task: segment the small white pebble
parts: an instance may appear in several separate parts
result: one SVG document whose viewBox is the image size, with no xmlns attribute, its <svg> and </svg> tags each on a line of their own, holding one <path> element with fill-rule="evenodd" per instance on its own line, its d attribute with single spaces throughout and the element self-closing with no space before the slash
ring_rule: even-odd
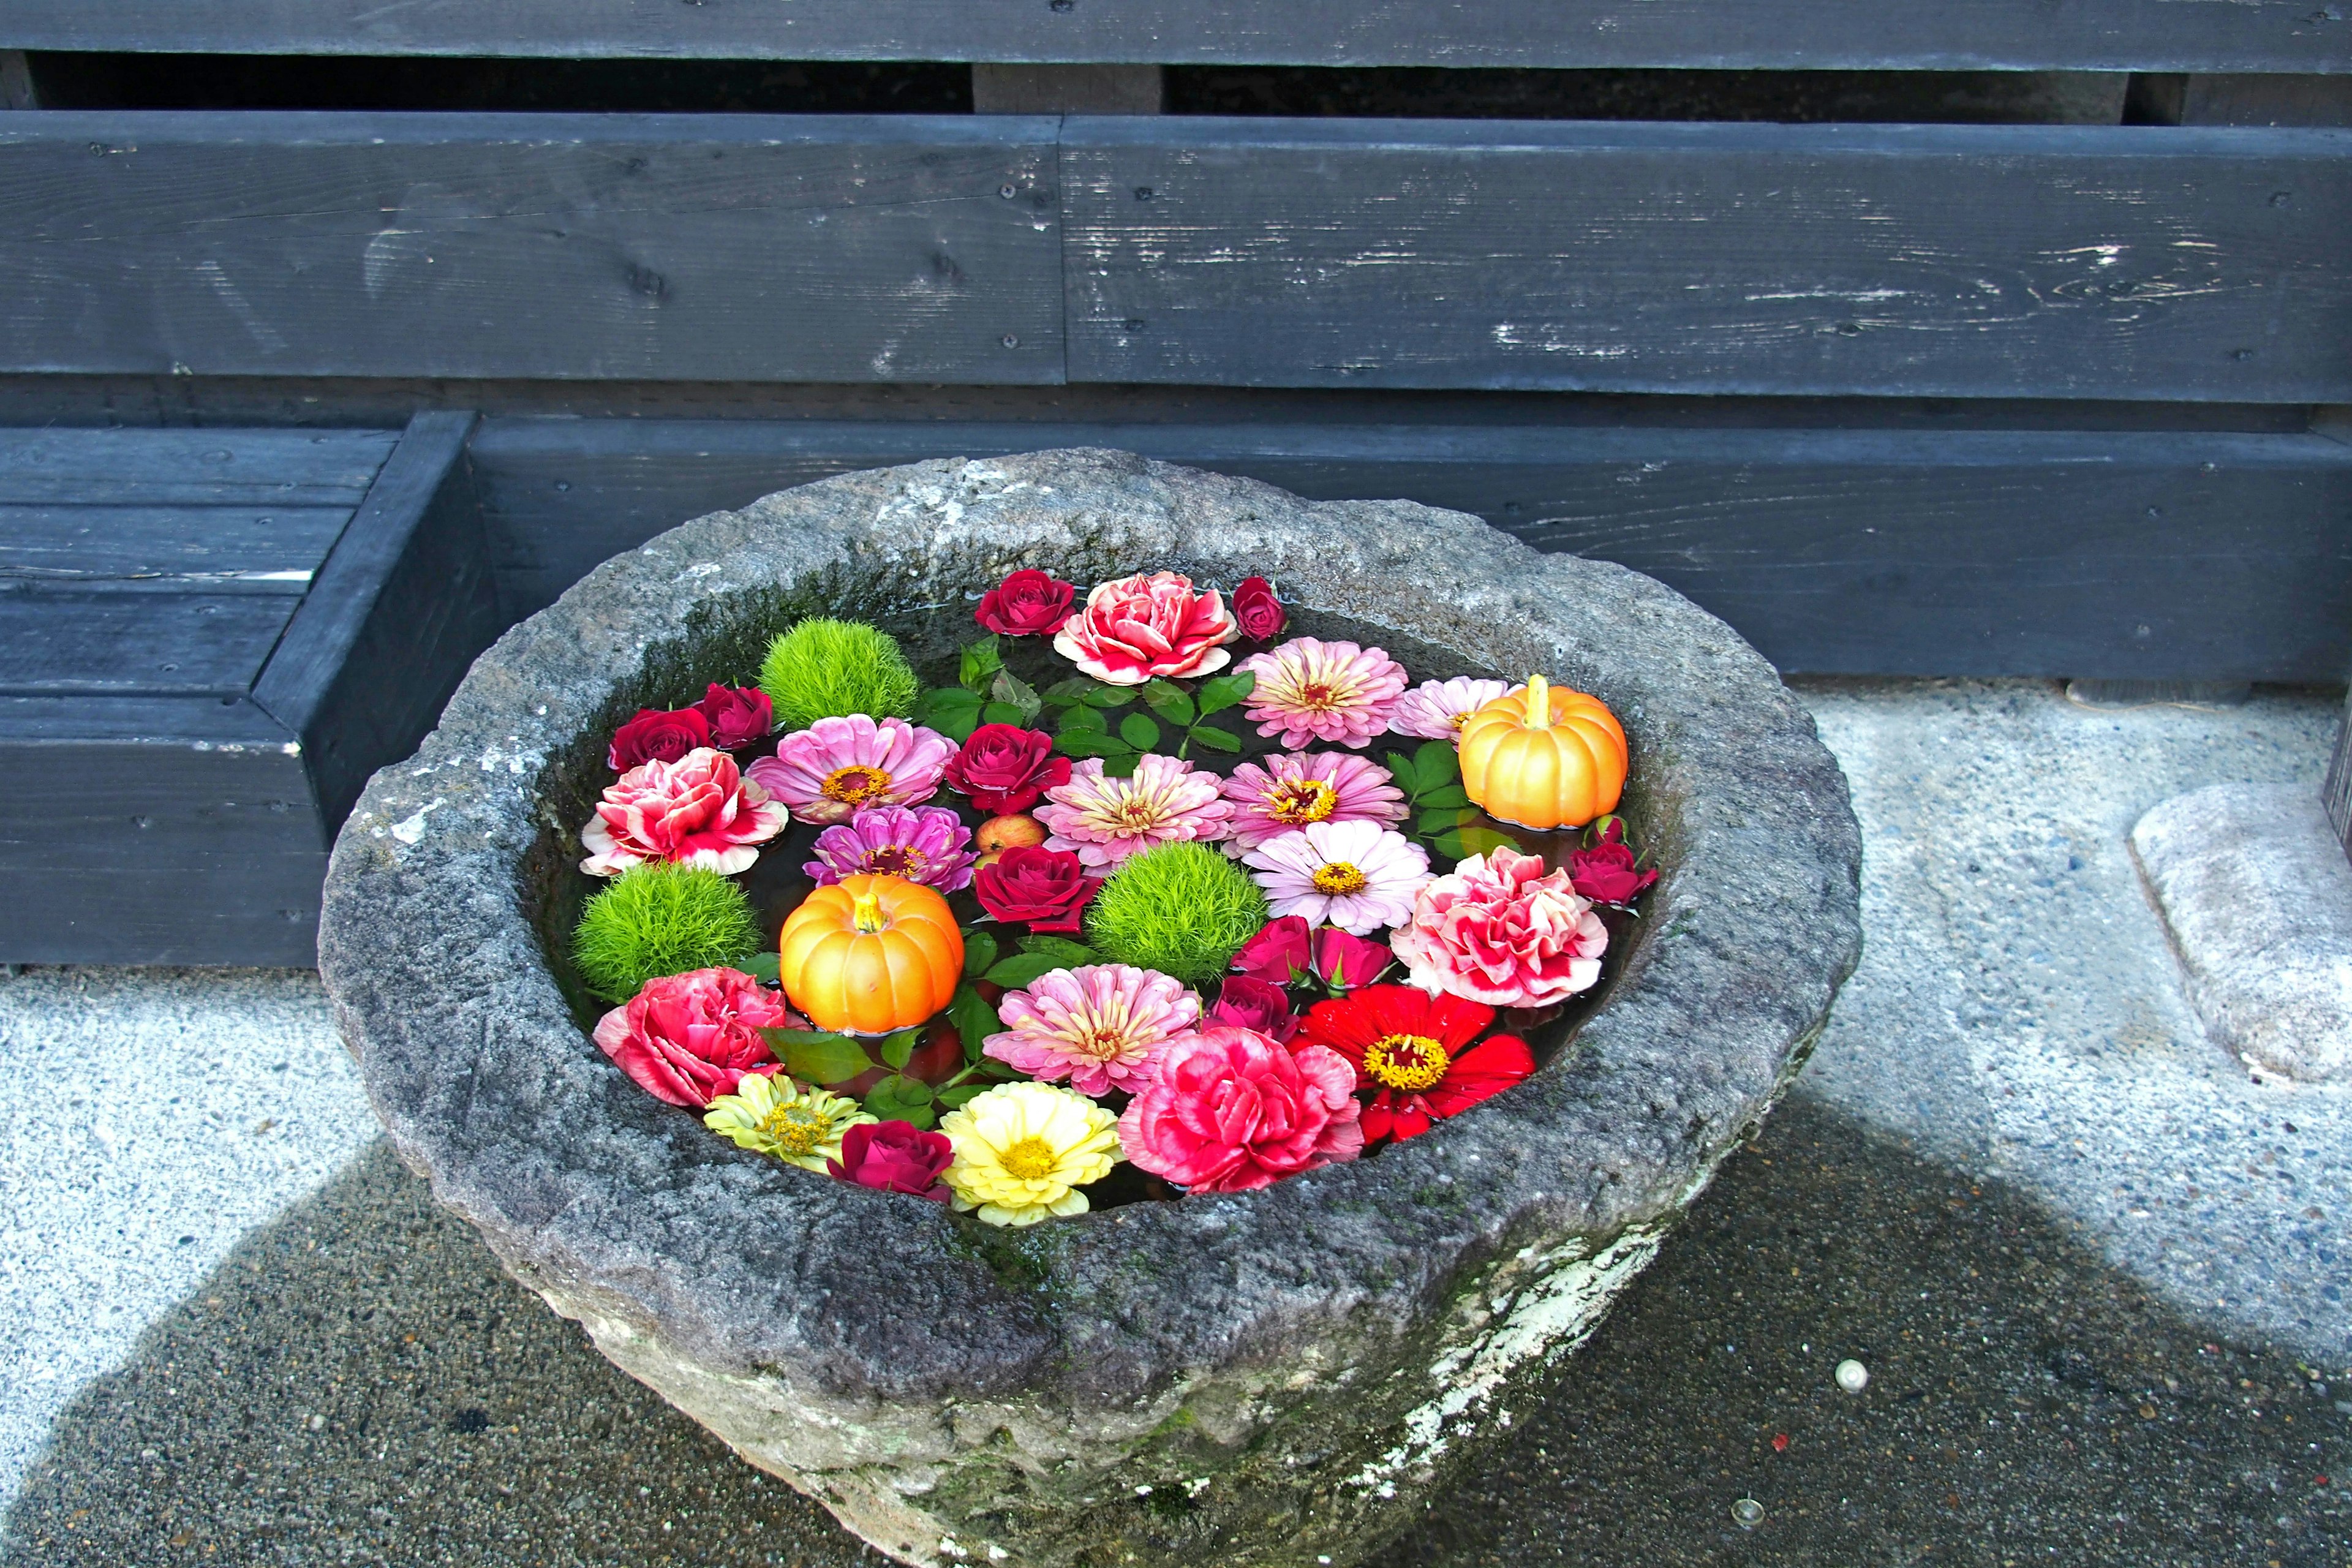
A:
<svg viewBox="0 0 2352 1568">
<path fill-rule="evenodd" d="M 1859 1393 L 1867 1385 L 1869 1375 L 1867 1369 L 1858 1360 L 1847 1359 L 1840 1362 L 1835 1369 L 1834 1376 L 1839 1388 L 1850 1394 Z"/>
</svg>

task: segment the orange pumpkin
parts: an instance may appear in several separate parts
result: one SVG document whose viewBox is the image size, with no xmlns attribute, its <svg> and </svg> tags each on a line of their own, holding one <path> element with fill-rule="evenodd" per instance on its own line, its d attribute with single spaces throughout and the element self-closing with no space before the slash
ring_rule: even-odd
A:
<svg viewBox="0 0 2352 1568">
<path fill-rule="evenodd" d="M 814 889 L 785 920 L 779 938 L 780 977 L 788 998 L 822 1030 L 878 1036 L 921 1024 L 948 1006 L 961 973 L 965 946 L 954 917 L 942 896 L 929 887 L 890 876 L 858 874 Z"/>
<path fill-rule="evenodd" d="M 1628 768 L 1628 744 L 1620 722 L 1604 704 L 1590 695 L 1550 685 L 1542 675 L 1532 675 L 1527 684 L 1481 707 L 1464 721 L 1458 737 L 1462 784 L 1470 800 L 1498 819 L 1538 830 L 1583 826 L 1618 806 Z"/>
</svg>

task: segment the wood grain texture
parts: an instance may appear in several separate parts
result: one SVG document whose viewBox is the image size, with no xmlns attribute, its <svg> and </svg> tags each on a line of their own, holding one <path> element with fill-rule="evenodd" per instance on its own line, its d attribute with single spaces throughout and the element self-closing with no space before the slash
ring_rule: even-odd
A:
<svg viewBox="0 0 2352 1568">
<path fill-rule="evenodd" d="M 2319 0 L 2237 0 L 2231 4 L 2182 4 L 2176 0 L 1975 0 L 1940 5 L 1884 4 L 1884 0 L 1083 0 L 1058 11 L 1041 0 L 511 0 L 492 8 L 461 0 L 16 0 L 0 14 L 0 47 L 193 52 L 1088 62 L 1812 68 L 2063 68 L 2123 70 L 2344 70 L 2352 61 L 2352 19 Z"/>
<path fill-rule="evenodd" d="M 47 427 L 0 429 L 0 504 L 134 507 L 233 506 L 252 507 L 340 507 L 346 511 L 359 503 L 394 446 L 397 432 L 374 430 L 236 429 L 134 429 Z"/>
<path fill-rule="evenodd" d="M 249 690 L 293 613 L 296 601 L 284 595 L 239 593 L 159 594 L 70 588 L 16 581 L 0 583 L 0 693 L 76 692 L 123 695 L 208 693 L 240 697 Z"/>
<path fill-rule="evenodd" d="M 1062 375 L 1060 268 L 1049 121 L 1024 118 L 51 112 L 0 120 L 0 369 L 249 374 L 1051 382 Z"/>
<path fill-rule="evenodd" d="M 49 504 L 38 506 L 0 505 L 0 577 L 91 583 L 112 581 L 122 586 L 181 590 L 211 584 L 299 595 L 352 516 L 352 508 L 140 507 Z"/>
<path fill-rule="evenodd" d="M 1409 498 L 1472 512 L 1542 547 L 1618 561 L 1661 577 L 1727 620 L 1791 672 L 2339 680 L 2352 655 L 2352 448 L 2318 436 L 2163 432 L 1709 429 L 1383 424 L 791 423 L 517 419 L 487 421 L 473 447 L 510 611 L 536 609 L 604 559 L 689 518 L 828 474 L 929 457 L 983 457 L 1062 446 L 1111 446 L 1275 483 L 1316 499 Z"/>
<path fill-rule="evenodd" d="M 436 412 L 416 415 L 325 564 L 253 689 L 255 701 L 299 738 L 327 843 L 373 771 L 413 753 L 475 657 L 505 627 L 464 447 L 476 421 L 470 414 Z"/>
<path fill-rule="evenodd" d="M 2352 135 L 2323 130 L 1599 124 L 1097 118 L 1066 121 L 1063 142 L 1070 380 L 1307 386 L 1463 387 L 1722 394 L 2123 397 L 2304 402 L 2352 398 Z"/>
</svg>

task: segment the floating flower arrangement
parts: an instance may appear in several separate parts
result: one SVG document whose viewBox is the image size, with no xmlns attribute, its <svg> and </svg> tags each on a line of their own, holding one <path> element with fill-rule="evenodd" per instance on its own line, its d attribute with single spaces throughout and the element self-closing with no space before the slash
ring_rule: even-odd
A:
<svg viewBox="0 0 2352 1568">
<path fill-rule="evenodd" d="M 572 953 L 574 978 L 610 1005 L 593 1037 L 622 1074 L 742 1148 L 838 1180 L 1021 1226 L 1109 1203 L 1250 1190 L 1418 1136 L 1527 1078 L 1538 1065 L 1529 1037 L 1592 987 L 1652 881 L 1615 813 L 1629 765 L 1623 730 L 1601 701 L 1545 679 L 1415 679 L 1381 647 L 1298 635 L 1270 583 L 1253 576 L 1226 595 L 1165 570 L 1077 587 L 1026 568 L 982 596 L 952 685 L 925 689 L 893 637 L 864 623 L 810 617 L 773 639 L 754 688 L 715 684 L 691 707 L 638 712 L 612 735 L 606 760 L 616 775 L 580 833 L 583 873 L 603 885 L 583 907 Z"/>
</svg>

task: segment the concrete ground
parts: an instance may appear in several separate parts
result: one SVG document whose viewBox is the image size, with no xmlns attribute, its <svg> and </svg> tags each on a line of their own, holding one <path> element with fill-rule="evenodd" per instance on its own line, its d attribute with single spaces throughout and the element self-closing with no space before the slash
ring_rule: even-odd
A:
<svg viewBox="0 0 2352 1568">
<path fill-rule="evenodd" d="M 2089 713 L 2042 683 L 1902 682 L 1802 687 L 1853 781 L 1866 842 L 1866 957 L 1798 1092 L 1725 1174 L 1513 1443 L 1444 1493 L 1381 1568 L 1551 1563 L 2352 1563 L 2352 1311 L 2341 1299 L 2352 1235 L 2352 1092 L 2260 1080 L 2205 1041 L 2123 845 L 2137 815 L 2168 795 L 2225 780 L 2317 782 L 2336 714 L 2326 695 L 2266 692 L 2242 709 Z M 0 1558 L 9 1563 L 877 1563 L 812 1506 L 739 1464 L 524 1294 L 383 1151 L 307 975 L 32 971 L 1 982 L 0 1490 Z M 1841 1393 L 1831 1371 L 1850 1355 L 1872 1370 L 1862 1394 Z"/>
</svg>

